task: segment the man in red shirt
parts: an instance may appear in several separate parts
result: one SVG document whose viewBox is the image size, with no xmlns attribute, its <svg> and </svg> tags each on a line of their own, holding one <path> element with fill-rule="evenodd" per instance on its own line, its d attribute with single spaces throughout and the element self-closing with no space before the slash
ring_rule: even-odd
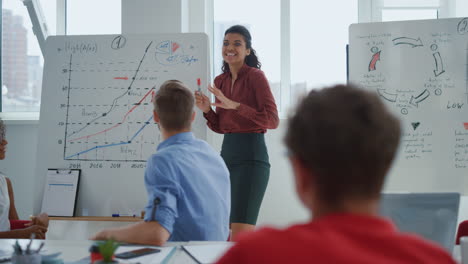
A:
<svg viewBox="0 0 468 264">
<path fill-rule="evenodd" d="M 352 86 L 339 85 L 334 87 L 311 91 L 299 104 L 294 114 L 289 120 L 285 140 L 294 174 L 297 194 L 302 202 L 313 214 L 311 222 L 292 226 L 284 230 L 267 228 L 239 237 L 239 241 L 219 260 L 218 264 L 239 263 L 374 263 L 432 263 L 442 264 L 455 262 L 448 253 L 435 244 L 415 236 L 399 232 L 391 222 L 378 216 L 379 199 L 385 176 L 395 156 L 401 134 L 399 120 L 390 113 L 375 93 L 368 92 Z"/>
</svg>

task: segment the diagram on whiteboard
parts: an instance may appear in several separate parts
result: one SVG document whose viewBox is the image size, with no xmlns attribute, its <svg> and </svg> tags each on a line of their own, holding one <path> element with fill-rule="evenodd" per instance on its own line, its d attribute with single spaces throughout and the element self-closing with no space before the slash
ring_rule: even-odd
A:
<svg viewBox="0 0 468 264">
<path fill-rule="evenodd" d="M 401 21 L 374 23 L 361 23 L 350 26 L 349 43 L 349 82 L 375 93 L 401 121 L 401 140 L 395 161 L 390 173 L 390 177 L 386 185 L 389 190 L 402 190 L 419 192 L 432 191 L 452 191 L 468 193 L 468 110 L 468 18 Z M 408 190 L 405 188 L 411 185 L 415 187 Z M 383 152 L 386 146 L 382 146 Z"/>
<path fill-rule="evenodd" d="M 407 115 L 410 109 L 418 109 L 431 96 L 441 96 L 444 90 L 449 90 L 454 88 L 454 83 L 449 74 L 445 74 L 444 61 L 441 54 L 438 49 L 438 42 L 451 42 L 447 35 L 443 35 L 439 34 L 439 36 L 433 36 L 432 44 L 426 47 L 420 37 L 399 37 L 393 38 L 388 35 L 385 40 L 373 41 L 374 46 L 370 49 L 371 54 L 368 68 L 368 72 L 363 75 L 364 80 L 360 80 L 360 84 L 368 87 L 372 86 L 376 89 L 379 96 L 388 102 L 395 103 L 400 110 L 400 114 Z M 410 52 L 409 56 L 413 56 L 415 60 L 410 60 L 415 64 L 410 68 L 416 68 L 419 73 L 422 69 L 427 70 L 422 74 L 427 76 L 418 88 L 416 85 L 409 89 L 389 89 L 385 87 L 386 81 L 390 76 L 386 76 L 386 69 L 379 71 L 377 64 L 387 63 L 380 60 L 392 60 L 391 55 L 400 52 Z M 458 101 L 452 106 L 449 101 L 449 107 L 461 107 L 461 104 L 466 104 L 468 101 L 466 100 L 462 103 Z M 382 51 L 379 46 L 385 47 L 387 51 Z M 408 49 L 404 51 L 395 51 L 395 49 Z M 420 64 L 422 63 L 417 61 L 428 61 L 429 63 Z"/>
<path fill-rule="evenodd" d="M 457 65 L 459 55 L 454 50 L 460 50 L 459 46 L 466 37 L 463 33 L 467 19 L 462 19 L 445 30 L 434 29 L 430 31 L 412 30 L 408 28 L 404 30 L 388 30 L 384 27 L 358 34 L 350 42 L 352 46 L 350 75 L 352 81 L 367 88 L 375 90 L 381 98 L 391 105 L 402 115 L 408 115 L 432 107 L 436 102 L 444 111 L 459 111 L 468 104 L 468 90 L 460 88 L 465 86 L 459 84 L 457 78 L 466 66 L 462 64 Z"/>
</svg>

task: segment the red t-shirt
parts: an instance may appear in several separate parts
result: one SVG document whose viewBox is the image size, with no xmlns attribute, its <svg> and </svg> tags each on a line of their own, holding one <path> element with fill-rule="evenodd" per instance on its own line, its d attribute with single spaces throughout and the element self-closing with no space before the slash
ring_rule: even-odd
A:
<svg viewBox="0 0 468 264">
<path fill-rule="evenodd" d="M 245 235 L 219 260 L 218 264 L 280 263 L 299 263 L 366 264 L 414 264 L 419 263 L 432 264 L 452 264 L 456 263 L 447 252 L 435 244 L 424 240 L 416 236 L 399 232 L 389 221 L 380 218 L 362 215 L 342 214 L 335 214 L 326 216 L 306 224 L 296 225 L 284 230 L 266 228 Z"/>
<path fill-rule="evenodd" d="M 244 64 L 238 72 L 238 77 L 231 88 L 232 80 L 230 72 L 223 73 L 215 78 L 214 83 L 217 88 L 221 90 L 226 97 L 232 100 L 240 103 L 240 107 L 236 110 L 217 108 L 215 113 L 212 109 L 204 115 L 207 120 L 207 124 L 214 132 L 221 133 L 265 133 L 267 129 L 273 129 L 277 128 L 279 121 L 277 109 L 273 95 L 272 95 L 268 81 L 262 71 Z"/>
</svg>

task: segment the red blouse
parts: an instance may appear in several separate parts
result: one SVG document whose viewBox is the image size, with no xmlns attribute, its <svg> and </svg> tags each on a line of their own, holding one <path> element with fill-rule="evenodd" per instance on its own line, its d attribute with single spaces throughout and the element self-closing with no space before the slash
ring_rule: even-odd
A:
<svg viewBox="0 0 468 264">
<path fill-rule="evenodd" d="M 231 89 L 232 80 L 230 72 L 223 73 L 215 78 L 214 83 L 217 88 L 221 90 L 226 97 L 241 104 L 237 110 L 218 108 L 217 106 L 216 111 L 211 110 L 203 116 L 207 119 L 207 125 L 215 132 L 223 134 L 230 133 L 265 133 L 267 129 L 274 129 L 278 127 L 279 121 L 277 108 L 267 80 L 263 72 L 256 68 L 248 66 L 245 63 L 238 72 L 238 76 Z"/>
</svg>

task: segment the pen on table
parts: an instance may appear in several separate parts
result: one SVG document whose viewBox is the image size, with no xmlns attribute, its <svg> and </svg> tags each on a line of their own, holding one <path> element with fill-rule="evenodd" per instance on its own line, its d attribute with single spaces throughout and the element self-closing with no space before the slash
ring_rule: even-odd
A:
<svg viewBox="0 0 468 264">
<path fill-rule="evenodd" d="M 198 92 L 201 92 L 201 80 L 202 79 L 198 78 L 197 79 Z"/>
<path fill-rule="evenodd" d="M 42 248 L 43 247 L 45 243 L 43 242 L 42 242 L 39 247 L 36 251 L 36 253 L 39 253 Z"/>
<path fill-rule="evenodd" d="M 32 243 L 35 238 L 35 233 L 32 233 L 30 237 L 30 241 L 27 246 L 26 250 L 26 254 L 29 255 L 30 253 L 30 248 Z"/>
<path fill-rule="evenodd" d="M 116 213 L 118 214 L 112 214 L 112 217 L 136 217 L 136 215 L 134 214 L 120 214 Z"/>
</svg>

